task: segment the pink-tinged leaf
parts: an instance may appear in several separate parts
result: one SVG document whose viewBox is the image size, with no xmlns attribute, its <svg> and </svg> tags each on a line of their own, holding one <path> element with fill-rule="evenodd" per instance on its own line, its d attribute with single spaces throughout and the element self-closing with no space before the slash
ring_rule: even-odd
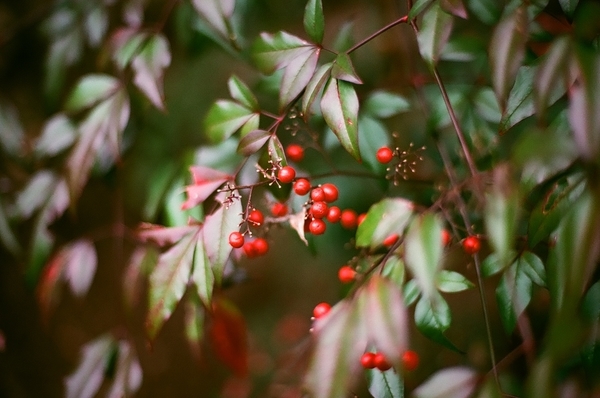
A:
<svg viewBox="0 0 600 398">
<path fill-rule="evenodd" d="M 193 257 L 196 244 L 201 235 L 201 230 L 198 226 L 196 231 L 192 232 L 185 236 L 176 244 L 160 256 L 158 262 L 149 279 L 149 308 L 146 320 L 146 328 L 149 338 L 153 340 L 164 323 L 169 319 L 177 305 L 183 296 L 189 280 L 193 262 Z"/>
<path fill-rule="evenodd" d="M 320 51 L 319 47 L 308 47 L 303 52 L 298 54 L 295 59 L 288 63 L 285 69 L 282 80 L 279 93 L 279 107 L 281 111 L 296 98 L 299 96 L 311 79 L 316 69 Z"/>
<path fill-rule="evenodd" d="M 331 71 L 331 77 L 339 80 L 343 80 L 355 84 L 362 84 L 363 82 L 357 74 L 355 70 L 349 55 L 345 53 L 340 53 L 336 58 L 333 64 Z"/>
<path fill-rule="evenodd" d="M 271 74 L 277 70 L 285 67 L 291 62 L 295 60 L 298 55 L 303 53 L 308 48 L 313 48 L 314 45 L 302 39 L 283 31 L 273 34 L 261 33 L 259 38 L 253 44 L 251 50 L 251 56 L 260 71 L 266 74 Z"/>
<path fill-rule="evenodd" d="M 311 39 L 317 43 L 321 43 L 323 39 L 325 26 L 322 2 L 321 0 L 309 0 L 305 8 L 303 23 L 304 21 L 304 29 Z"/>
<path fill-rule="evenodd" d="M 360 310 L 361 306 L 357 302 L 343 301 L 333 306 L 329 313 L 315 321 L 313 331 L 315 342 L 315 346 L 306 375 L 305 383 L 312 396 L 323 398 L 341 398 L 346 397 L 349 390 L 358 381 L 357 377 L 361 369 L 360 358 L 367 346 L 368 342 L 362 328 L 364 321 Z"/>
<path fill-rule="evenodd" d="M 440 4 L 443 10 L 455 16 L 463 19 L 467 19 L 468 15 L 465 7 L 462 0 L 440 0 Z"/>
<path fill-rule="evenodd" d="M 496 297 L 498 305 L 498 310 L 505 330 L 509 335 L 513 332 L 518 318 L 525 310 L 531 301 L 533 289 L 533 284 L 526 271 L 527 263 L 517 260 L 509 267 L 505 271 L 496 290 Z"/>
<path fill-rule="evenodd" d="M 214 143 L 218 143 L 224 141 L 237 131 L 256 114 L 252 109 L 233 101 L 225 100 L 218 100 L 209 110 L 204 123 L 206 134 L 209 140 Z"/>
<path fill-rule="evenodd" d="M 147 33 L 141 32 L 136 28 L 127 27 L 119 29 L 112 35 L 111 40 L 112 59 L 118 69 L 123 70 L 129 65 L 132 60 L 140 51 L 144 42 L 147 37 Z"/>
<path fill-rule="evenodd" d="M 198 295 L 207 308 L 211 308 L 213 290 L 214 286 L 215 278 L 213 271 L 204 246 L 204 238 L 197 240 L 196 247 L 194 254 L 193 267 L 191 276 L 191 280 L 194 284 L 197 290 Z M 203 230 L 201 234 L 205 234 Z"/>
<path fill-rule="evenodd" d="M 45 267 L 38 284 L 36 292 L 37 297 L 41 310 L 42 315 L 45 321 L 47 321 L 57 303 L 60 294 L 59 283 L 63 276 L 64 268 L 64 264 L 68 255 L 63 249 L 55 254 Z"/>
<path fill-rule="evenodd" d="M 60 153 L 72 145 L 76 138 L 76 129 L 72 121 L 63 113 L 59 113 L 48 120 L 45 124 L 41 134 L 38 138 L 35 144 L 35 153 L 38 158 L 41 158 L 47 156 L 54 156 Z"/>
<path fill-rule="evenodd" d="M 361 293 L 365 295 L 366 304 L 363 309 L 362 319 L 364 319 L 368 329 L 369 340 L 377 349 L 383 353 L 388 361 L 393 365 L 400 366 L 401 355 L 408 347 L 408 324 L 407 313 L 399 287 L 384 278 L 374 275 Z"/>
<path fill-rule="evenodd" d="M 181 240 L 186 235 L 198 229 L 198 226 L 180 226 L 167 228 L 161 225 L 146 223 L 141 223 L 136 230 L 137 237 L 143 242 L 151 242 L 161 247 L 171 245 Z"/>
<path fill-rule="evenodd" d="M 220 285 L 225 265 L 232 249 L 228 242 L 228 238 L 231 233 L 239 230 L 239 226 L 242 221 L 242 205 L 240 200 L 235 199 L 230 203 L 221 205 L 215 212 L 206 217 L 202 234 L 207 258 L 213 271 L 216 283 Z M 239 197 L 238 191 L 233 191 L 232 196 Z"/>
<path fill-rule="evenodd" d="M 370 247 L 374 249 L 382 245 L 384 240 L 389 236 L 393 234 L 401 235 L 413 216 L 415 207 L 414 203 L 405 199 L 397 198 L 386 198 L 371 206 L 368 211 L 366 217 L 358 227 L 356 234 L 356 243 L 357 247 Z"/>
<path fill-rule="evenodd" d="M 229 38 L 230 36 L 228 25 L 228 21 L 233 13 L 235 5 L 235 0 L 192 0 L 192 4 L 198 13 L 207 20 L 209 24 L 213 26 L 219 33 L 225 37 Z"/>
<path fill-rule="evenodd" d="M 308 120 L 312 106 L 321 92 L 325 84 L 329 78 L 331 69 L 333 65 L 332 63 L 328 63 L 318 68 L 308 83 L 305 90 L 302 100 L 302 112 L 304 116 L 305 120 Z"/>
<path fill-rule="evenodd" d="M 237 150 L 237 152 L 245 156 L 249 156 L 258 151 L 268 141 L 272 134 L 268 131 L 264 130 L 253 130 L 242 138 L 239 143 Z"/>
<path fill-rule="evenodd" d="M 118 344 L 118 357 L 113 378 L 113 382 L 110 390 L 107 395 L 108 398 L 120 398 L 134 395 L 141 385 L 143 376 L 142 369 L 133 346 L 127 341 L 120 341 Z"/>
<path fill-rule="evenodd" d="M 171 61 L 171 56 L 167 39 L 162 34 L 157 34 L 145 40 L 140 52 L 133 58 L 132 67 L 135 73 L 134 79 L 134 83 L 158 109 L 164 110 L 163 77 L 165 68 L 169 66 Z"/>
<path fill-rule="evenodd" d="M 20 216 L 26 219 L 30 217 L 34 212 L 42 207 L 48 201 L 48 193 L 53 189 L 59 177 L 52 172 L 47 170 L 41 170 L 34 174 L 23 189 L 18 195 L 16 199 L 16 206 L 19 211 Z"/>
<path fill-rule="evenodd" d="M 552 91 L 556 90 L 556 85 L 563 86 L 567 83 L 571 83 L 568 78 L 569 66 L 572 55 L 571 49 L 572 43 L 568 37 L 560 37 L 554 41 L 537 69 L 534 85 L 534 89 L 536 109 L 541 118 L 545 114 L 546 107 L 550 105 L 550 98 Z"/>
<path fill-rule="evenodd" d="M 308 242 L 305 236 L 305 228 L 306 212 L 306 208 L 302 206 L 302 210 L 298 213 L 294 214 L 289 217 L 289 221 L 290 225 L 298 234 L 303 243 L 308 246 Z"/>
<path fill-rule="evenodd" d="M 453 26 L 453 20 L 452 16 L 448 14 L 435 2 L 426 10 L 423 16 L 422 25 L 417 37 L 420 53 L 424 60 L 431 65 L 435 65 L 439 59 L 440 55 L 448 40 Z"/>
<path fill-rule="evenodd" d="M 191 166 L 190 169 L 193 179 L 193 184 L 186 187 L 187 199 L 182 206 L 182 210 L 187 210 L 197 205 L 205 200 L 217 189 L 224 183 L 232 178 L 229 174 L 217 170 L 202 166 Z"/>
<path fill-rule="evenodd" d="M 95 396 L 104 379 L 107 364 L 115 344 L 114 339 L 109 335 L 104 335 L 85 345 L 82 349 L 82 358 L 77 369 L 65 379 L 66 398 L 91 398 Z"/>
<path fill-rule="evenodd" d="M 600 156 L 600 99 L 598 95 L 600 91 L 600 58 L 597 54 L 584 52 L 584 50 L 580 50 L 576 59 L 576 72 L 577 80 L 570 90 L 569 119 L 573 132 L 575 142 L 581 156 L 588 161 L 597 163 Z"/>
<path fill-rule="evenodd" d="M 479 378 L 477 372 L 472 369 L 464 367 L 452 367 L 440 370 L 415 389 L 413 393 L 415 398 L 467 398 L 471 396 L 478 384 Z"/>
<path fill-rule="evenodd" d="M 360 151 L 358 143 L 358 124 L 357 120 L 359 108 L 359 102 L 356 93 L 352 84 L 342 80 L 331 78 L 327 84 L 321 100 L 321 108 L 325 121 L 335 134 L 342 145 L 356 160 L 361 161 Z"/>
<path fill-rule="evenodd" d="M 73 112 L 77 112 L 88 108 L 98 103 L 105 101 L 116 93 L 120 88 L 121 84 L 118 79 L 112 76 L 100 74 L 91 74 L 83 77 L 77 84 L 69 96 L 65 105 L 66 110 Z"/>
<path fill-rule="evenodd" d="M 214 350 L 217 357 L 233 371 L 237 376 L 242 377 L 246 376 L 248 372 L 248 354 L 247 329 L 245 321 L 239 309 L 231 302 L 222 298 L 215 301 L 212 307 L 212 317 L 208 333 Z"/>
<path fill-rule="evenodd" d="M 228 86 L 229 92 L 232 98 L 248 108 L 254 111 L 258 111 L 260 110 L 258 102 L 256 98 L 245 83 L 236 76 L 232 75 L 228 81 Z"/>
<path fill-rule="evenodd" d="M 521 66 L 525 53 L 525 47 L 527 39 L 527 26 L 528 20 L 526 7 L 524 6 L 518 8 L 511 14 L 503 19 L 495 28 L 490 42 L 489 55 L 493 86 L 499 102 L 503 110 L 506 108 L 506 100 L 515 80 L 518 71 Z"/>
<path fill-rule="evenodd" d="M 185 335 L 194 358 L 199 359 L 201 354 L 205 328 L 206 312 L 203 306 L 196 297 L 191 296 L 185 303 Z"/>
<path fill-rule="evenodd" d="M 272 135 L 269 140 L 268 145 L 268 153 L 271 159 L 274 163 L 278 163 L 282 166 L 287 166 L 287 160 L 283 146 L 279 139 L 276 135 Z"/>
<path fill-rule="evenodd" d="M 97 257 L 95 248 L 91 241 L 82 239 L 69 245 L 67 255 L 64 266 L 64 276 L 70 287 L 74 295 L 80 297 L 86 294 L 93 280 L 97 266 Z"/>
<path fill-rule="evenodd" d="M 142 284 L 151 273 L 157 263 L 159 254 L 157 249 L 150 245 L 137 247 L 130 256 L 129 262 L 123 274 L 122 283 L 123 293 L 125 305 L 128 310 L 133 310 L 140 303 L 142 287 Z"/>
</svg>

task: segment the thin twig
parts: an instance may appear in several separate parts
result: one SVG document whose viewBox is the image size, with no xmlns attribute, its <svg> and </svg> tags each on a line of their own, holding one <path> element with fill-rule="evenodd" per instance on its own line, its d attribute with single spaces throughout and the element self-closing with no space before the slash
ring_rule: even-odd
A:
<svg viewBox="0 0 600 398">
<path fill-rule="evenodd" d="M 383 33 L 397 25 L 408 22 L 408 16 L 404 16 L 394 21 L 380 29 L 366 38 L 362 40 L 349 49 L 346 53 L 349 54 L 356 50 Z"/>
</svg>

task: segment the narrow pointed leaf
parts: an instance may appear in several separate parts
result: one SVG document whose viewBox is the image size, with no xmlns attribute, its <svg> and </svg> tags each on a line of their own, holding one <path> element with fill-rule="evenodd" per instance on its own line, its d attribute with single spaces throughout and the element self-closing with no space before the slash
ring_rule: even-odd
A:
<svg viewBox="0 0 600 398">
<path fill-rule="evenodd" d="M 76 138 L 76 128 L 70 119 L 64 113 L 59 113 L 47 121 L 42 131 L 41 135 L 36 142 L 35 147 L 35 152 L 38 157 L 49 156 L 54 156 L 60 153 L 72 145 Z"/>
<path fill-rule="evenodd" d="M 569 16 L 572 16 L 579 2 L 579 0 L 559 0 L 559 3 L 564 12 Z"/>
<path fill-rule="evenodd" d="M 215 278 L 204 245 L 204 238 L 199 238 L 196 243 L 196 247 L 194 252 L 193 267 L 191 278 L 192 281 L 196 287 L 198 295 L 207 308 L 211 308 L 213 290 Z"/>
<path fill-rule="evenodd" d="M 183 204 L 181 208 L 184 210 L 192 208 L 205 200 L 219 187 L 232 178 L 229 174 L 217 170 L 202 166 L 195 165 L 190 167 L 190 171 L 193 177 L 193 184 L 186 187 L 187 199 Z"/>
<path fill-rule="evenodd" d="M 496 290 L 496 296 L 498 304 L 498 308 L 503 325 L 507 333 L 512 333 L 516 324 L 518 318 L 524 311 L 530 303 L 532 296 L 532 282 L 525 272 L 521 262 L 517 261 L 505 271 L 499 284 Z"/>
<path fill-rule="evenodd" d="M 412 20 L 413 19 L 422 13 L 434 0 L 417 0 L 412 6 L 408 15 L 408 18 Z"/>
<path fill-rule="evenodd" d="M 386 165 L 377 160 L 377 150 L 383 146 L 388 146 L 390 141 L 390 134 L 385 124 L 381 121 L 371 116 L 367 113 L 359 118 L 359 128 L 360 134 L 359 143 L 363 162 L 374 172 L 380 175 L 384 175 L 386 171 Z"/>
<path fill-rule="evenodd" d="M 454 351 L 461 352 L 445 337 L 444 332 L 449 328 L 451 321 L 451 313 L 448 305 L 441 295 L 437 294 L 430 298 L 423 296 L 418 302 L 416 306 L 414 315 L 417 328 L 428 338 Z"/>
<path fill-rule="evenodd" d="M 305 120 L 309 117 L 311 108 L 321 91 L 330 76 L 330 72 L 333 65 L 332 63 L 328 63 L 323 65 L 317 69 L 308 83 L 305 90 L 302 101 L 302 112 L 304 116 Z"/>
<path fill-rule="evenodd" d="M 407 281 L 404 286 L 403 293 L 404 302 L 407 307 L 412 305 L 420 297 L 421 293 L 419 286 L 415 279 L 410 279 L 412 280 Z"/>
<path fill-rule="evenodd" d="M 142 48 L 143 44 L 147 37 L 147 33 L 143 32 L 139 32 L 137 28 L 124 28 L 116 30 L 111 39 L 112 55 L 113 62 L 114 62 L 118 69 L 123 70 L 128 66 L 133 58 L 139 53 Z"/>
<path fill-rule="evenodd" d="M 285 67 L 291 62 L 300 54 L 310 47 L 314 47 L 314 45 L 302 39 L 283 31 L 281 31 L 275 34 L 261 33 L 260 37 L 253 43 L 251 50 L 251 55 L 254 62 L 261 72 L 267 74 L 271 74 L 277 70 Z"/>
<path fill-rule="evenodd" d="M 300 95 L 313 76 L 317 66 L 317 62 L 320 54 L 320 49 L 316 47 L 306 49 L 306 51 L 297 55 L 295 59 L 288 63 L 285 69 L 283 76 L 279 93 L 279 107 L 281 111 L 296 98 Z"/>
<path fill-rule="evenodd" d="M 99 102 L 107 99 L 115 93 L 119 88 L 120 84 L 119 80 L 112 76 L 100 74 L 91 74 L 83 77 L 77 84 L 69 96 L 65 105 L 65 110 L 73 112 L 77 112 L 90 107 Z"/>
<path fill-rule="evenodd" d="M 382 245 L 385 238 L 393 234 L 402 235 L 404 229 L 408 224 L 413 214 L 414 208 L 414 204 L 407 200 L 399 198 L 387 198 L 371 206 L 364 220 L 358 227 L 356 235 L 356 247 L 368 247 L 375 248 Z"/>
<path fill-rule="evenodd" d="M 149 306 L 146 322 L 146 330 L 150 339 L 154 339 L 165 322 L 169 319 L 177 305 L 183 296 L 189 279 L 193 261 L 193 257 L 196 243 L 199 238 L 200 231 L 198 227 L 197 230 L 185 236 L 177 243 L 167 251 L 160 256 L 158 262 L 149 279 Z"/>
<path fill-rule="evenodd" d="M 304 28 L 306 32 L 313 41 L 319 44 L 323 41 L 325 24 L 323 11 L 322 0 L 309 0 L 305 8 L 304 17 L 303 24 L 304 22 Z"/>
<path fill-rule="evenodd" d="M 230 35 L 227 21 L 231 18 L 235 5 L 235 0 L 192 0 L 192 4 L 198 13 L 207 20 L 209 24 L 215 28 L 221 35 L 228 38 Z"/>
<path fill-rule="evenodd" d="M 451 293 L 463 291 L 471 288 L 476 286 L 461 274 L 455 271 L 441 270 L 436 276 L 436 286 L 440 292 Z"/>
<path fill-rule="evenodd" d="M 274 163 L 280 163 L 282 167 L 287 165 L 287 160 L 285 154 L 284 148 L 279 139 L 276 135 L 271 135 L 271 136 L 268 142 L 268 154 L 271 159 Z"/>
<path fill-rule="evenodd" d="M 264 130 L 254 130 L 242 138 L 239 143 L 237 150 L 237 152 L 245 156 L 249 156 L 258 151 L 268 141 L 271 136 L 271 132 Z"/>
<path fill-rule="evenodd" d="M 115 343 L 114 339 L 109 335 L 104 335 L 91 342 L 86 344 L 82 349 L 82 357 L 77 369 L 65 379 L 66 398 L 91 398 L 95 396 L 103 381 L 108 360 Z"/>
<path fill-rule="evenodd" d="M 522 62 L 525 54 L 525 47 L 527 35 L 527 11 L 524 6 L 518 8 L 514 12 L 504 19 L 495 27 L 490 44 L 489 50 L 489 54 L 493 85 L 498 99 L 503 109 L 506 107 L 506 100 Z"/>
<path fill-rule="evenodd" d="M 467 19 L 468 15 L 465 7 L 462 0 L 440 0 L 440 4 L 443 10 L 448 13 L 463 19 Z"/>
<path fill-rule="evenodd" d="M 408 111 L 410 108 L 410 104 L 408 100 L 402 96 L 388 91 L 378 90 L 371 93 L 364 103 L 363 110 L 366 113 L 378 118 L 389 118 L 399 113 Z"/>
<path fill-rule="evenodd" d="M 244 125 L 255 113 L 249 108 L 236 102 L 225 100 L 218 100 L 209 110 L 204 123 L 206 134 L 209 140 L 214 143 L 219 143 L 227 139 Z"/>
<path fill-rule="evenodd" d="M 508 266 L 508 265 L 502 262 L 496 253 L 492 253 L 485 258 L 481 265 L 482 276 L 487 277 L 491 276 L 500 272 Z"/>
<path fill-rule="evenodd" d="M 393 369 L 390 369 L 386 371 L 381 371 L 377 369 L 370 369 L 367 374 L 369 385 L 368 389 L 371 395 L 378 398 L 404 398 L 404 384 L 400 374 Z"/>
<path fill-rule="evenodd" d="M 228 86 L 229 92 L 232 98 L 240 103 L 246 107 L 254 111 L 259 111 L 259 106 L 258 101 L 247 85 L 241 80 L 237 76 L 233 75 L 228 81 Z"/>
<path fill-rule="evenodd" d="M 94 277 L 97 265 L 97 257 L 95 248 L 91 241 L 85 239 L 81 239 L 68 246 L 68 252 L 67 259 L 64 265 L 64 278 L 68 283 L 74 295 L 80 297 L 87 293 Z"/>
<path fill-rule="evenodd" d="M 0 201 L 0 245 L 7 249 L 14 257 L 18 257 L 22 252 L 22 248 L 15 235 L 11 227 L 2 201 Z"/>
<path fill-rule="evenodd" d="M 355 70 L 349 55 L 346 53 L 340 53 L 336 58 L 333 64 L 331 71 L 331 77 L 340 80 L 346 81 L 350 83 L 357 84 L 362 84 L 362 80 L 360 78 L 357 74 Z"/>
<path fill-rule="evenodd" d="M 453 367 L 440 370 L 415 389 L 413 394 L 415 398 L 468 398 L 472 395 L 479 383 L 479 376 L 476 371 L 465 367 Z"/>
<path fill-rule="evenodd" d="M 252 114 L 252 115 L 243 125 L 240 129 L 240 138 L 244 138 L 246 136 L 251 132 L 257 130 L 260 124 L 260 113 L 256 112 Z"/>
<path fill-rule="evenodd" d="M 331 78 L 328 83 L 324 91 L 321 101 L 321 109 L 325 120 L 327 124 L 335 134 L 342 145 L 353 157 L 359 161 L 361 160 L 360 152 L 358 142 L 358 125 L 357 121 L 359 108 L 358 98 L 352 84 L 347 82 Z"/>
<path fill-rule="evenodd" d="M 453 20 L 452 16 L 448 14 L 436 3 L 431 5 L 423 15 L 422 25 L 417 36 L 419 48 L 422 57 L 429 65 L 434 66 L 439 59 L 440 55 L 450 36 L 453 25 Z"/>
<path fill-rule="evenodd" d="M 142 49 L 133 59 L 132 64 L 132 68 L 135 73 L 133 82 L 159 110 L 165 110 L 163 83 L 164 69 L 170 65 L 171 59 L 171 55 L 167 39 L 162 34 L 158 34 L 151 37 L 146 40 Z"/>
<path fill-rule="evenodd" d="M 142 369 L 133 346 L 127 341 L 120 341 L 118 345 L 118 357 L 114 373 L 112 385 L 107 395 L 108 398 L 119 398 L 134 395 L 141 385 L 143 377 Z"/>
<path fill-rule="evenodd" d="M 545 110 L 550 104 L 549 96 L 556 85 L 564 85 L 566 82 L 569 61 L 571 57 L 570 50 L 571 43 L 568 37 L 560 37 L 553 42 L 537 70 L 535 80 L 535 100 L 537 112 L 542 115 L 545 113 Z"/>
</svg>

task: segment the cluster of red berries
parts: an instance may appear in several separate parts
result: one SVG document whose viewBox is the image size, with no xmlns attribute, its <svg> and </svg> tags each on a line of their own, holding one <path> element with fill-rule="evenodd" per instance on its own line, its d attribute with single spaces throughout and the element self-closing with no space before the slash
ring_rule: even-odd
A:
<svg viewBox="0 0 600 398">
<path fill-rule="evenodd" d="M 372 352 L 365 352 L 361 357 L 360 361 L 362 366 L 366 369 L 372 369 L 376 368 L 379 370 L 384 371 L 388 370 L 392 367 L 383 354 L 379 352 L 374 353 Z M 403 353 L 402 358 L 402 362 L 404 369 L 411 371 L 415 370 L 418 366 L 419 362 L 419 357 L 416 351 L 408 350 Z"/>
</svg>

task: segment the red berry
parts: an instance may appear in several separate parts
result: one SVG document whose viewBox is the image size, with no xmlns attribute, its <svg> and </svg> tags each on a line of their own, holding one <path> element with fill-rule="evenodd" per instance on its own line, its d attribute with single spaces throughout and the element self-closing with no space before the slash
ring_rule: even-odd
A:
<svg viewBox="0 0 600 398">
<path fill-rule="evenodd" d="M 317 187 L 313 189 L 312 190 L 310 196 L 313 201 L 324 201 L 325 199 L 325 194 L 322 188 L 321 187 Z"/>
<path fill-rule="evenodd" d="M 343 211 L 342 210 L 340 222 L 343 227 L 347 229 L 351 229 L 356 228 L 357 224 L 357 214 L 354 210 L 350 209 L 347 209 Z"/>
<path fill-rule="evenodd" d="M 264 221 L 264 217 L 261 211 L 256 209 L 253 209 L 248 216 L 248 221 L 254 225 L 256 226 L 260 226 Z"/>
<path fill-rule="evenodd" d="M 444 229 L 442 231 L 442 240 L 443 246 L 447 246 L 451 243 L 452 239 L 452 236 L 448 230 Z"/>
<path fill-rule="evenodd" d="M 257 256 L 265 255 L 268 251 L 269 247 L 268 242 L 263 238 L 256 238 L 252 243 L 253 246 Z"/>
<path fill-rule="evenodd" d="M 313 315 L 315 319 L 319 319 L 325 315 L 330 311 L 331 307 L 328 303 L 321 303 L 314 307 L 313 311 Z"/>
<path fill-rule="evenodd" d="M 234 231 L 236 232 L 232 232 L 229 236 L 229 244 L 234 248 L 239 248 L 243 246 L 244 244 L 244 237 L 240 232 Z"/>
<path fill-rule="evenodd" d="M 393 246 L 398 240 L 399 239 L 399 235 L 397 234 L 393 234 L 391 235 L 390 235 L 384 239 L 383 244 L 384 246 L 389 247 Z"/>
<path fill-rule="evenodd" d="M 374 364 L 375 354 L 371 352 L 365 352 L 361 357 L 360 362 L 361 360 L 361 365 L 366 369 L 371 369 L 375 368 L 375 362 Z"/>
<path fill-rule="evenodd" d="M 329 203 L 333 202 L 337 200 L 339 195 L 339 191 L 335 185 L 330 183 L 326 183 L 321 186 L 325 196 L 325 201 Z"/>
<path fill-rule="evenodd" d="M 328 209 L 327 220 L 331 223 L 335 223 L 339 221 L 340 221 L 341 216 L 341 212 L 340 208 L 336 206 L 333 206 Z"/>
<path fill-rule="evenodd" d="M 478 252 L 479 251 L 481 246 L 479 238 L 477 236 L 471 235 L 464 239 L 462 243 L 464 251 L 468 254 L 472 255 Z"/>
<path fill-rule="evenodd" d="M 324 221 L 320 219 L 314 219 L 310 222 L 309 226 L 309 230 L 312 234 L 316 235 L 320 235 L 324 233 L 326 229 L 326 225 Z"/>
<path fill-rule="evenodd" d="M 272 207 L 271 211 L 274 216 L 277 217 L 281 217 L 285 216 L 288 212 L 288 208 L 285 204 L 280 202 L 276 202 Z"/>
<path fill-rule="evenodd" d="M 287 157 L 291 160 L 295 162 L 299 162 L 303 159 L 304 155 L 304 150 L 300 145 L 296 144 L 290 144 L 285 150 Z"/>
<path fill-rule="evenodd" d="M 350 283 L 355 280 L 356 272 L 352 267 L 346 265 L 346 266 L 341 267 L 338 272 L 338 276 L 339 280 L 343 283 Z"/>
<path fill-rule="evenodd" d="M 321 201 L 317 201 L 319 202 L 314 202 L 311 206 L 310 211 L 313 217 L 320 219 L 325 217 L 328 213 L 328 208 L 326 203 Z"/>
<path fill-rule="evenodd" d="M 255 247 L 253 243 L 253 241 L 249 242 L 244 243 L 243 248 L 244 253 L 245 253 L 248 258 L 253 258 L 257 256 L 258 254 Z"/>
<path fill-rule="evenodd" d="M 402 357 L 402 361 L 403 365 L 406 370 L 411 371 L 415 370 L 418 366 L 419 362 L 419 358 L 418 354 L 414 351 L 410 350 L 406 350 L 408 351 L 405 351 Z"/>
<path fill-rule="evenodd" d="M 311 187 L 310 183 L 307 179 L 301 178 L 294 182 L 293 189 L 296 194 L 301 196 L 305 195 L 309 192 Z"/>
<path fill-rule="evenodd" d="M 363 224 L 362 223 L 365 219 L 367 215 L 366 213 L 360 213 L 362 214 L 358 215 L 357 220 L 357 225 Z"/>
<path fill-rule="evenodd" d="M 289 183 L 293 181 L 295 177 L 295 170 L 290 166 L 286 166 L 281 168 L 278 172 L 277 176 L 278 180 L 282 182 L 283 183 Z"/>
<path fill-rule="evenodd" d="M 376 368 L 382 371 L 390 370 L 391 366 L 391 365 L 387 360 L 383 354 L 379 352 L 376 352 L 374 358 L 374 363 Z"/>
<path fill-rule="evenodd" d="M 388 147 L 382 147 L 377 151 L 376 155 L 376 159 L 381 163 L 384 164 L 388 163 L 392 160 L 393 156 L 393 151 Z"/>
</svg>

